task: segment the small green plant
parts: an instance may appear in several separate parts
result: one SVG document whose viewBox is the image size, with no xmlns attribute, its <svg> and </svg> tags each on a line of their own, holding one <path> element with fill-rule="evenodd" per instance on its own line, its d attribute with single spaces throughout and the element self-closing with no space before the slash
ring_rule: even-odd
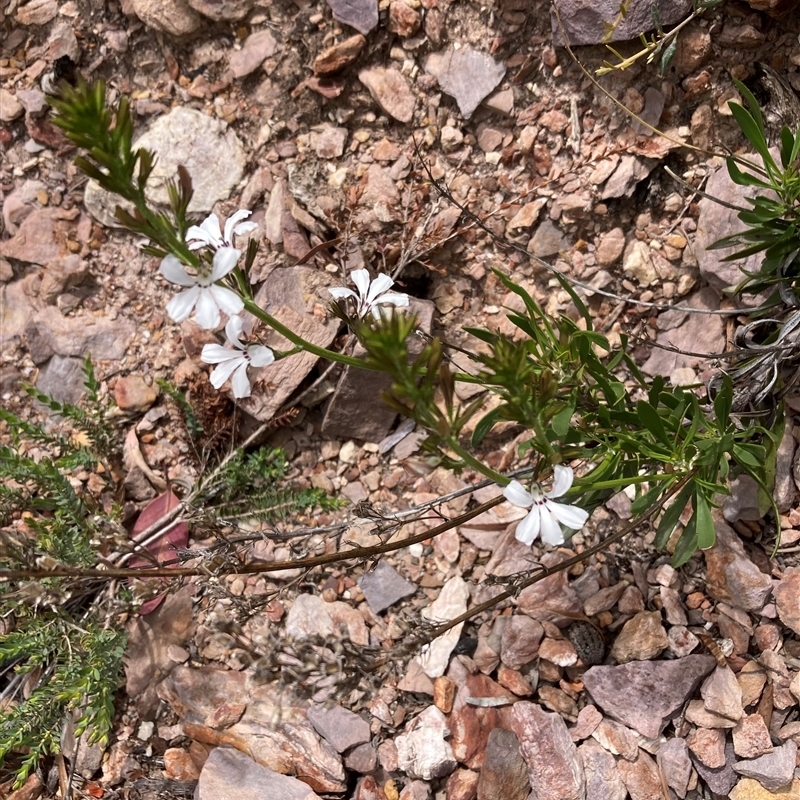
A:
<svg viewBox="0 0 800 800">
<path fill-rule="evenodd" d="M 107 742 L 127 637 L 119 624 L 120 609 L 111 597 L 99 602 L 91 585 L 60 578 L 0 583 L 0 612 L 6 631 L 0 638 L 0 666 L 12 675 L 3 694 L 4 713 L 0 720 L 0 763 L 18 757 L 16 786 L 21 785 L 42 756 L 59 750 L 59 738 L 66 715 L 74 714 L 78 736 L 88 730 L 90 741 Z M 6 410 L 0 410 L 11 444 L 0 446 L 0 565 L 5 569 L 60 563 L 81 567 L 96 567 L 103 535 L 102 502 L 109 502 L 111 519 L 117 515 L 112 501 L 111 463 L 116 457 L 113 427 L 109 424 L 90 359 L 84 361 L 86 400 L 82 406 L 60 403 L 30 387 L 27 392 L 61 419 L 72 435 L 52 434 Z M 98 476 L 103 491 L 87 492 L 74 477 L 79 469 Z"/>
<path fill-rule="evenodd" d="M 757 188 L 764 191 L 746 200 L 750 207 L 740 211 L 737 216 L 746 226 L 745 230 L 722 238 L 712 246 L 717 249 L 736 247 L 736 251 L 724 259 L 734 261 L 759 253 L 765 254 L 758 272 L 746 275 L 732 291 L 754 293 L 779 290 L 775 301 L 780 299 L 780 290 L 796 290 L 800 270 L 800 131 L 794 133 L 785 125 L 780 133 L 779 164 L 770 149 L 762 113 L 752 92 L 741 82 L 735 81 L 736 86 L 747 106 L 730 102 L 731 112 L 746 138 L 761 160 L 761 165 L 732 155 L 727 158 L 727 167 L 732 180 L 738 185 Z"/>
<path fill-rule="evenodd" d="M 234 246 L 235 236 L 253 232 L 247 209 L 234 213 L 222 227 L 215 213 L 198 224 L 186 216 L 192 189 L 190 176 L 181 168 L 171 187 L 169 211 L 152 211 L 145 194 L 146 178 L 155 155 L 131 147 L 129 106 L 123 98 L 112 114 L 106 107 L 102 84 L 63 87 L 55 121 L 72 141 L 86 150 L 76 163 L 102 186 L 133 204 L 133 214 L 117 208 L 117 215 L 124 226 L 151 239 L 149 252 L 160 258 L 160 276 L 183 289 L 167 303 L 167 313 L 178 323 L 192 315 L 203 328 L 217 330 L 225 312 L 228 347 L 205 345 L 200 359 L 215 366 L 209 380 L 216 389 L 230 381 L 235 400 L 250 395 L 249 371 L 304 351 L 330 361 L 387 374 L 393 381 L 384 401 L 428 431 L 428 461 L 458 471 L 469 467 L 504 487 L 505 498 L 531 508 L 531 523 L 551 545 L 565 541 L 561 527 L 552 523 L 558 516 L 582 526 L 584 514 L 624 487 L 635 488 L 634 511 L 646 519 L 675 495 L 658 523 L 658 543 L 666 547 L 688 503 L 692 511 L 673 550 L 673 564 L 682 565 L 697 549 L 712 546 L 715 537 L 711 510 L 731 475 L 750 474 L 768 495 L 763 466 L 775 448 L 769 429 L 733 415 L 734 386 L 723 377 L 715 397 L 700 398 L 693 387 L 668 387 L 662 379 L 646 380 L 628 354 L 625 338 L 616 350 L 593 327 L 590 311 L 563 276 L 558 279 L 577 309 L 580 325 L 565 314 L 553 319 L 516 282 L 496 271 L 497 278 L 521 300 L 524 310 L 507 315 L 518 331 L 513 337 L 475 328 L 466 331 L 482 343 L 474 375 L 451 369 L 450 355 L 456 348 L 431 338 L 415 356 L 410 341 L 418 329 L 413 315 L 402 313 L 409 297 L 391 290 L 393 279 L 361 268 L 349 274 L 356 288 L 332 288 L 332 312 L 350 328 L 366 352 L 364 359 L 318 346 L 297 335 L 256 303 L 249 275 L 258 244 L 251 239 L 245 254 Z M 529 493 L 483 462 L 478 453 L 483 438 L 499 423 L 513 423 L 530 432 L 519 451 L 533 462 Z M 274 353 L 256 340 L 242 340 L 245 312 L 289 340 L 294 350 Z M 478 384 L 485 392 L 467 405 L 458 400 L 458 383 Z M 553 502 L 563 494 L 586 509 Z M 547 493 L 542 487 L 552 475 L 553 489 Z M 700 2 L 694 15 L 711 6 Z M 471 439 L 462 435 L 474 423 Z"/>
<path fill-rule="evenodd" d="M 61 732 L 68 716 L 74 721 L 76 737 L 86 733 L 90 741 L 104 746 L 109 739 L 127 639 L 123 621 L 136 607 L 131 590 L 123 583 L 110 593 L 103 583 L 76 576 L 48 576 L 57 566 L 85 570 L 107 569 L 133 551 L 134 543 L 119 522 L 120 510 L 114 499 L 120 496 L 119 435 L 109 416 L 90 358 L 84 360 L 86 394 L 80 405 L 60 403 L 30 386 L 27 393 L 54 415 L 57 433 L 0 408 L 0 431 L 9 443 L 0 446 L 0 572 L 35 571 L 37 578 L 0 581 L 0 669 L 7 678 L 0 702 L 0 764 L 15 772 L 19 787 L 43 757 L 60 751 Z M 187 501 L 187 517 L 194 509 L 207 530 L 215 531 L 219 522 L 246 517 L 272 523 L 313 508 L 332 509 L 341 505 L 320 490 L 295 490 L 288 481 L 289 464 L 282 450 L 263 447 L 248 454 L 237 448 L 216 467 L 209 465 L 208 474 Z M 198 419 L 195 409 L 177 392 L 173 395 L 189 421 Z"/>
</svg>

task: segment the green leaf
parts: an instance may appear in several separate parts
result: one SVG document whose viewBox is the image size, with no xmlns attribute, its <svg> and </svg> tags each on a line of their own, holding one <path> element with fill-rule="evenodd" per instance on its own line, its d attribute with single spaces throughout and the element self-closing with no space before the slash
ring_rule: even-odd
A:
<svg viewBox="0 0 800 800">
<path fill-rule="evenodd" d="M 698 547 L 704 550 L 710 548 L 715 543 L 715 529 L 708 500 L 703 492 L 698 485 L 695 497 L 696 535 Z"/>
<path fill-rule="evenodd" d="M 676 568 L 681 566 L 687 562 L 697 551 L 698 547 L 697 524 L 697 515 L 695 512 L 692 516 L 680 537 L 677 544 L 671 560 L 672 566 Z"/>
<path fill-rule="evenodd" d="M 688 501 L 694 489 L 693 481 L 689 481 L 678 494 L 671 504 L 664 512 L 658 524 L 654 545 L 658 549 L 664 549 L 671 536 Z"/>
<path fill-rule="evenodd" d="M 479 446 L 482 441 L 501 416 L 504 407 L 500 406 L 488 412 L 478 423 L 477 423 L 472 436 L 471 442 L 473 447 Z"/>
<path fill-rule="evenodd" d="M 660 71 L 661 77 L 665 75 L 667 70 L 677 51 L 677 36 L 674 36 L 672 40 L 662 54 L 660 64 Z"/>
<path fill-rule="evenodd" d="M 554 415 L 551 421 L 551 426 L 553 430 L 559 438 L 565 437 L 569 431 L 572 418 L 575 411 L 575 406 L 574 401 L 568 404 L 562 409 Z"/>
<path fill-rule="evenodd" d="M 732 407 L 733 395 L 733 388 L 732 381 L 729 375 L 725 374 L 723 377 L 723 382 L 722 386 L 714 398 L 714 409 L 718 427 L 723 431 L 730 423 L 730 416 Z"/>
<path fill-rule="evenodd" d="M 772 184 L 768 183 L 752 174 L 741 170 L 733 157 L 726 157 L 727 168 L 732 181 L 738 185 L 747 186 L 757 186 L 766 189 L 773 189 Z"/>
<path fill-rule="evenodd" d="M 646 429 L 650 432 L 657 441 L 669 446 L 672 445 L 666 431 L 663 422 L 655 408 L 648 402 L 640 400 L 637 404 L 637 416 Z"/>
</svg>

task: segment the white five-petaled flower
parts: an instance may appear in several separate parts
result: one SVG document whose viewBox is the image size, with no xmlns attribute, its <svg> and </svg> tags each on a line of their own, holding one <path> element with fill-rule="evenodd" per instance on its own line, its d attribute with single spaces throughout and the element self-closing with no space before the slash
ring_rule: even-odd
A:
<svg viewBox="0 0 800 800">
<path fill-rule="evenodd" d="M 167 305 L 167 312 L 174 321 L 179 323 L 188 318 L 192 311 L 196 306 L 196 319 L 199 325 L 206 329 L 216 328 L 220 321 L 220 309 L 232 317 L 240 313 L 244 307 L 243 301 L 234 291 L 215 283 L 234 269 L 241 253 L 238 249 L 224 247 L 215 253 L 211 267 L 203 262 L 200 266 L 196 276 L 189 275 L 179 260 L 170 254 L 163 259 L 160 266 L 160 272 L 168 281 L 188 288 L 174 297 Z"/>
<path fill-rule="evenodd" d="M 251 395 L 251 386 L 247 374 L 248 367 L 262 367 L 274 362 L 274 354 L 270 349 L 262 345 L 245 345 L 240 340 L 243 322 L 241 316 L 232 316 L 225 327 L 227 337 L 236 349 L 230 349 L 217 344 L 206 344 L 201 353 L 201 360 L 206 363 L 217 364 L 210 376 L 210 381 L 217 390 L 230 378 L 234 396 L 237 400 Z"/>
<path fill-rule="evenodd" d="M 219 220 L 216 214 L 212 213 L 198 226 L 194 225 L 189 228 L 186 234 L 186 241 L 190 243 L 189 248 L 194 250 L 204 247 L 209 247 L 215 250 L 222 248 L 233 248 L 233 235 L 243 235 L 256 229 L 258 224 L 250 222 L 239 222 L 250 216 L 251 212 L 247 210 L 240 210 L 227 219 L 224 228 L 224 235 L 220 228 Z"/>
<path fill-rule="evenodd" d="M 409 305 L 409 298 L 405 294 L 389 291 L 394 282 L 388 275 L 380 274 L 371 282 L 367 269 L 359 269 L 351 272 L 350 277 L 358 289 L 357 293 L 350 289 L 345 287 L 328 289 L 332 296 L 337 299 L 353 298 L 356 302 L 356 314 L 359 319 L 364 318 L 370 311 L 376 319 L 380 317 L 380 305 L 385 304 L 404 307 Z"/>
<path fill-rule="evenodd" d="M 517 506 L 531 509 L 529 513 L 517 526 L 515 538 L 526 545 L 531 545 L 539 535 L 547 545 L 561 545 L 564 541 L 561 525 L 580 531 L 588 518 L 588 512 L 575 506 L 554 502 L 552 498 L 558 498 L 568 492 L 573 482 L 574 474 L 571 468 L 557 464 L 554 468 L 554 480 L 552 490 L 546 493 L 537 482 L 528 492 L 519 481 L 513 480 L 504 488 L 503 494 L 509 502 Z"/>
</svg>

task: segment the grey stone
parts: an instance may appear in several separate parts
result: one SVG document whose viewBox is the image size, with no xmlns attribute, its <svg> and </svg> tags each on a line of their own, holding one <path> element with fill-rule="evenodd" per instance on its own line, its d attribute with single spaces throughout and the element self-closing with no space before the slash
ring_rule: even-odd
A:
<svg viewBox="0 0 800 800">
<path fill-rule="evenodd" d="M 342 753 L 354 746 L 369 742 L 371 736 L 369 724 L 358 715 L 337 705 L 329 707 L 312 706 L 308 709 L 307 718 L 316 731 L 327 741 L 332 745 L 337 752 Z"/>
<path fill-rule="evenodd" d="M 385 405 L 380 395 L 391 388 L 391 379 L 382 373 L 367 371 L 347 365 L 344 369 L 326 410 L 321 429 L 323 434 L 331 438 L 350 439 L 379 443 L 389 432 L 397 416 L 396 412 Z M 433 319 L 434 305 L 431 301 L 411 298 L 407 311 L 397 312 L 416 314 L 418 327 L 426 333 L 430 334 Z M 412 335 L 409 344 L 409 353 L 415 357 L 425 344 L 421 339 Z M 358 346 L 354 354 L 358 357 L 365 355 L 365 351 Z"/>
<path fill-rule="evenodd" d="M 753 759 L 741 760 L 733 764 L 733 770 L 739 774 L 756 779 L 762 786 L 770 791 L 776 792 L 785 787 L 792 782 L 794 775 L 797 745 L 791 738 L 782 745 L 771 752 Z"/>
<path fill-rule="evenodd" d="M 601 194 L 603 200 L 630 196 L 638 183 L 649 175 L 658 162 L 653 159 L 648 159 L 633 155 L 623 155 L 614 171 L 609 178 Z"/>
<path fill-rule="evenodd" d="M 729 483 L 730 494 L 724 497 L 722 505 L 722 513 L 727 522 L 731 523 L 741 520 L 760 520 L 763 515 L 761 508 L 760 488 L 754 479 L 749 475 L 741 474 Z"/>
<path fill-rule="evenodd" d="M 270 30 L 263 30 L 252 34 L 244 40 L 241 50 L 234 52 L 229 59 L 229 66 L 235 77 L 240 78 L 247 76 L 259 68 L 263 61 L 275 53 L 278 44 Z"/>
<path fill-rule="evenodd" d="M 79 357 L 90 354 L 95 361 L 120 361 L 126 353 L 127 345 L 135 330 L 133 322 L 120 318 L 113 320 L 85 315 L 73 317 L 64 317 L 56 307 L 48 306 L 36 312 L 26 328 L 25 336 L 28 349 L 34 363 L 40 364 L 54 355 Z"/>
<path fill-rule="evenodd" d="M 150 127 L 134 144 L 134 148 L 144 148 L 156 152 L 156 164 L 148 182 L 147 195 L 150 202 L 162 205 L 168 205 L 167 181 L 176 177 L 178 166 L 185 166 L 192 179 L 194 193 L 189 206 L 189 213 L 209 213 L 217 201 L 227 199 L 244 174 L 245 152 L 240 139 L 223 121 L 189 108 L 179 107 L 154 121 Z M 106 216 L 118 203 L 115 198 L 105 201 Z M 105 191 L 95 186 L 92 191 L 100 195 Z M 87 208 L 94 217 L 96 208 L 87 204 Z M 103 221 L 100 215 L 96 217 L 99 221 Z"/>
<path fill-rule="evenodd" d="M 595 702 L 610 716 L 650 738 L 656 738 L 692 694 L 702 680 L 716 665 L 711 655 L 691 655 L 686 657 L 669 661 L 635 661 L 617 666 L 593 666 L 584 675 L 584 683 Z"/>
<path fill-rule="evenodd" d="M 416 585 L 405 579 L 389 564 L 382 559 L 374 568 L 358 579 L 358 584 L 362 591 L 371 610 L 375 613 L 380 613 L 406 597 L 413 595 L 416 591 Z"/>
<path fill-rule="evenodd" d="M 656 340 L 659 344 L 679 349 L 692 354 L 717 353 L 724 350 L 725 338 L 723 323 L 718 315 L 699 314 L 670 310 L 661 313 L 658 318 L 659 333 Z M 679 368 L 696 367 L 707 362 L 698 355 L 686 355 L 658 347 L 654 349 L 642 368 L 643 372 L 648 375 L 660 375 L 668 377 Z M 703 310 L 715 310 L 719 308 L 719 298 L 713 290 L 707 287 L 694 293 L 683 305 Z"/>
<path fill-rule="evenodd" d="M 450 47 L 445 50 L 427 55 L 424 66 L 425 70 L 436 77 L 442 90 L 454 97 L 463 116 L 468 120 L 482 101 L 500 84 L 506 72 L 504 65 L 496 61 L 487 54 L 465 47 L 456 50 Z"/>
<path fill-rule="evenodd" d="M 758 273 L 763 259 L 763 253 L 756 253 L 736 262 L 722 260 L 739 248 L 715 250 L 710 249 L 712 244 L 725 236 L 746 230 L 746 226 L 737 217 L 738 212 L 711 199 L 715 198 L 743 209 L 751 209 L 751 204 L 746 200 L 764 192 L 758 187 L 739 186 L 732 181 L 724 164 L 709 178 L 705 190 L 707 195 L 698 202 L 699 213 L 694 246 L 701 276 L 714 288 L 721 291 L 738 284 L 745 278 L 745 272 Z M 756 154 L 745 154 L 741 157 L 760 165 L 762 160 Z M 746 294 L 742 300 L 746 304 L 757 304 L 760 300 Z M 773 149 L 772 153 L 777 158 L 777 151 Z"/>
<path fill-rule="evenodd" d="M 282 800 L 319 800 L 319 796 L 307 784 L 293 777 L 280 774 L 256 763 L 253 759 L 237 750 L 226 747 L 216 747 L 211 752 L 203 767 L 195 792 L 195 800 L 220 800 L 234 797 L 238 800 L 262 800 L 267 797 L 278 798 Z"/>
<path fill-rule="evenodd" d="M 190 6 L 199 13 L 204 16 L 215 21 L 238 21 L 244 18 L 252 8 L 254 4 L 254 0 L 188 0 Z"/>
<path fill-rule="evenodd" d="M 326 0 L 335 19 L 354 28 L 362 34 L 366 35 L 377 26 L 379 19 L 377 0 Z"/>
<path fill-rule="evenodd" d="M 556 0 L 555 5 L 559 16 L 552 12 L 551 17 L 554 45 L 563 46 L 565 33 L 570 45 L 600 44 L 608 41 L 623 41 L 636 38 L 654 28 L 652 10 L 653 0 L 631 0 L 626 5 L 626 15 L 622 17 L 618 0 Z M 691 0 L 656 0 L 661 24 L 667 26 L 680 22 L 690 13 L 692 6 Z M 610 39 L 606 39 L 608 24 L 615 25 Z"/>
<path fill-rule="evenodd" d="M 737 782 L 737 777 L 733 767 L 735 756 L 732 742 L 727 742 L 725 749 L 725 762 L 722 766 L 715 768 L 708 767 L 696 757 L 691 756 L 695 768 L 700 777 L 716 795 L 727 797 L 730 791 Z"/>
<path fill-rule="evenodd" d="M 131 0 L 131 5 L 134 13 L 146 26 L 173 36 L 180 37 L 193 33 L 201 24 L 201 18 L 189 5 L 185 0 Z"/>
<path fill-rule="evenodd" d="M 686 742 L 683 738 L 672 738 L 660 745 L 656 755 L 657 763 L 667 783 L 676 793 L 681 800 L 686 797 L 692 773 L 692 766 Z"/>
<path fill-rule="evenodd" d="M 557 255 L 563 250 L 569 250 L 569 245 L 567 239 L 558 227 L 550 219 L 545 219 L 537 228 L 530 240 L 527 249 L 529 253 L 537 258 L 546 258 Z"/>
<path fill-rule="evenodd" d="M 627 790 L 619 773 L 615 758 L 598 743 L 592 739 L 588 739 L 579 746 L 577 752 L 584 770 L 586 786 L 586 797 L 592 800 L 624 800 L 627 796 Z"/>
<path fill-rule="evenodd" d="M 82 359 L 54 355 L 40 369 L 36 385 L 39 390 L 61 403 L 77 404 L 85 392 L 83 365 Z"/>
</svg>

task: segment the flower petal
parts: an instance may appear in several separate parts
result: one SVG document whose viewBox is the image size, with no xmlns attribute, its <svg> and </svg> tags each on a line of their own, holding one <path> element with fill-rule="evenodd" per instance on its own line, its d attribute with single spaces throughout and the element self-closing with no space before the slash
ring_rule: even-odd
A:
<svg viewBox="0 0 800 800">
<path fill-rule="evenodd" d="M 540 506 L 541 536 L 543 542 L 552 546 L 563 544 L 564 540 L 563 532 L 558 522 L 544 508 Z"/>
<path fill-rule="evenodd" d="M 332 288 L 328 290 L 331 295 L 336 299 L 343 299 L 351 297 L 358 300 L 358 295 L 350 289 L 342 287 L 338 287 L 336 288 Z"/>
<path fill-rule="evenodd" d="M 197 281 L 194 277 L 189 275 L 179 260 L 171 254 L 164 257 L 161 262 L 159 270 L 163 277 L 172 283 L 188 287 L 196 285 Z"/>
<path fill-rule="evenodd" d="M 230 316 L 239 315 L 244 309 L 244 303 L 236 293 L 229 289 L 215 284 L 207 288 L 205 291 L 209 292 L 220 309 Z"/>
<path fill-rule="evenodd" d="M 210 381 L 217 390 L 226 382 L 231 375 L 244 360 L 240 358 L 237 359 L 231 359 L 225 362 L 220 363 L 212 372 L 210 376 Z"/>
<path fill-rule="evenodd" d="M 227 338 L 234 346 L 240 350 L 244 350 L 244 346 L 240 339 L 242 333 L 243 321 L 241 317 L 237 315 L 231 315 L 227 323 L 225 329 Z"/>
<path fill-rule="evenodd" d="M 172 320 L 178 323 L 182 322 L 188 318 L 196 304 L 201 291 L 200 287 L 194 286 L 182 292 L 181 292 L 170 300 L 166 307 L 167 312 Z"/>
<path fill-rule="evenodd" d="M 247 375 L 247 369 L 248 365 L 246 361 L 234 371 L 231 384 L 233 390 L 234 398 L 239 399 L 249 397 L 251 393 L 251 385 Z"/>
<path fill-rule="evenodd" d="M 351 278 L 357 287 L 360 298 L 366 298 L 369 290 L 370 283 L 369 272 L 365 269 L 359 269 L 351 272 Z"/>
<path fill-rule="evenodd" d="M 211 274 L 211 282 L 216 282 L 226 275 L 234 269 L 241 255 L 241 251 L 234 248 L 225 246 L 218 249 L 215 254 L 213 260 L 213 268 Z"/>
<path fill-rule="evenodd" d="M 524 488 L 520 482 L 513 480 L 503 489 L 503 494 L 506 499 L 514 505 L 525 508 L 530 508 L 534 501 L 533 496 Z"/>
<path fill-rule="evenodd" d="M 258 368 L 266 366 L 274 362 L 275 358 L 273 351 L 269 348 L 261 345 L 253 345 L 248 348 L 248 352 L 251 366 Z"/>
<path fill-rule="evenodd" d="M 405 307 L 409 305 L 409 297 L 405 294 L 389 291 L 381 295 L 376 302 L 382 304 L 389 303 L 395 306 L 403 306 Z"/>
<path fill-rule="evenodd" d="M 570 490 L 574 477 L 574 471 L 569 467 L 561 465 L 557 465 L 553 467 L 554 476 L 554 480 L 552 490 L 544 495 L 549 498 L 553 498 L 560 497 Z"/>
<path fill-rule="evenodd" d="M 366 299 L 368 304 L 371 304 L 377 301 L 379 302 L 378 297 L 389 290 L 394 284 L 394 282 L 391 277 L 385 274 L 379 274 L 371 283 Z"/>
<path fill-rule="evenodd" d="M 214 329 L 220 324 L 220 318 L 219 307 L 212 293 L 212 289 L 217 287 L 209 287 L 201 290 L 198 299 L 195 312 L 195 320 L 203 329 Z"/>
<path fill-rule="evenodd" d="M 201 352 L 201 361 L 210 364 L 216 364 L 238 359 L 242 358 L 241 353 L 222 346 L 218 344 L 205 344 Z"/>
<path fill-rule="evenodd" d="M 530 546 L 539 534 L 540 526 L 540 512 L 537 506 L 521 521 L 518 523 L 515 534 L 515 538 L 523 544 Z"/>
<path fill-rule="evenodd" d="M 233 234 L 238 232 L 235 229 L 238 222 L 250 216 L 251 212 L 241 208 L 226 220 L 224 231 L 224 242 L 229 245 L 232 244 L 232 238 Z"/>
<path fill-rule="evenodd" d="M 586 522 L 589 516 L 588 512 L 576 506 L 563 504 L 548 500 L 545 504 L 551 515 L 562 524 L 571 529 L 576 530 L 580 530 Z"/>
</svg>

